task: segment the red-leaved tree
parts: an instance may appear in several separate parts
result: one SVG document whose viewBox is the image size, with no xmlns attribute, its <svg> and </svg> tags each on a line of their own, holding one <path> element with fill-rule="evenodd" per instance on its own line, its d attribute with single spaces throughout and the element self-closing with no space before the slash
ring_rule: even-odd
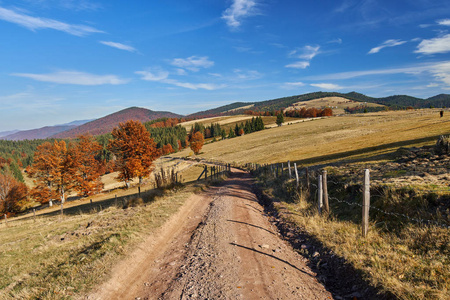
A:
<svg viewBox="0 0 450 300">
<path fill-rule="evenodd" d="M 153 162 L 160 154 L 156 147 L 156 144 L 142 123 L 135 121 L 128 121 L 125 123 L 120 123 L 118 127 L 113 129 L 112 133 L 113 139 L 109 141 L 108 149 L 115 155 L 115 162 L 116 170 L 120 172 L 117 178 L 120 181 L 124 181 L 127 187 L 129 187 L 129 182 L 132 178 L 137 177 L 139 178 L 139 187 L 141 184 L 143 178 L 149 176 Z"/>
<path fill-rule="evenodd" d="M 198 131 L 194 133 L 191 139 L 190 146 L 190 147 L 196 155 L 199 154 L 200 151 L 204 143 L 204 138 L 202 133 Z"/>
</svg>

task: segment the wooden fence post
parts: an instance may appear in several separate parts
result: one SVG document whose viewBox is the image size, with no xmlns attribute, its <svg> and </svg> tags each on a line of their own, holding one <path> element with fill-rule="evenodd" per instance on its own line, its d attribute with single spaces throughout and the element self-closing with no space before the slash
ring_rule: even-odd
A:
<svg viewBox="0 0 450 300">
<path fill-rule="evenodd" d="M 324 205 L 324 209 L 328 215 L 329 212 L 329 203 L 328 198 L 327 181 L 327 171 L 325 170 L 323 170 L 322 175 L 322 179 L 323 195 Z"/>
<path fill-rule="evenodd" d="M 281 176 L 284 176 L 284 163 L 281 163 Z"/>
<path fill-rule="evenodd" d="M 292 177 L 292 175 L 290 162 L 288 159 L 288 169 L 289 179 L 293 178 Z"/>
<path fill-rule="evenodd" d="M 323 203 L 323 197 L 322 180 L 322 175 L 319 175 L 318 178 L 318 210 L 320 215 L 322 213 Z"/>
<path fill-rule="evenodd" d="M 294 169 L 296 177 L 296 186 L 298 190 L 299 184 L 299 177 L 296 163 L 294 163 Z"/>
<path fill-rule="evenodd" d="M 63 203 L 61 203 L 61 216 L 63 216 Z"/>
<path fill-rule="evenodd" d="M 6 212 L 4 215 L 5 223 L 6 227 L 8 227 L 8 222 Z"/>
<path fill-rule="evenodd" d="M 369 218 L 370 198 L 370 180 L 369 169 L 365 169 L 364 172 L 364 192 L 363 196 L 362 217 L 362 231 L 363 237 L 366 237 L 367 235 L 369 223 Z"/>
<path fill-rule="evenodd" d="M 36 213 L 34 208 L 33 210 L 33 215 L 34 223 L 36 220 Z"/>
<path fill-rule="evenodd" d="M 307 166 L 305 171 L 306 173 L 306 186 L 308 193 L 310 189 L 310 183 L 309 170 Z"/>
</svg>

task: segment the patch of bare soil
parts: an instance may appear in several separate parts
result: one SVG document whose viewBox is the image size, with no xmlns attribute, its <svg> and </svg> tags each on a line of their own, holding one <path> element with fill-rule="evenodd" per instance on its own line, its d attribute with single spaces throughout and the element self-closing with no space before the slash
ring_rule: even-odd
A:
<svg viewBox="0 0 450 300">
<path fill-rule="evenodd" d="M 120 263 L 112 272 L 112 278 L 86 299 L 331 299 L 332 295 L 318 281 L 315 274 L 307 265 L 307 260 L 293 250 L 289 244 L 282 239 L 275 226 L 271 225 L 269 217 L 264 211 L 252 189 L 253 182 L 250 176 L 242 171 L 234 170 L 234 176 L 228 179 L 220 186 L 211 188 L 206 192 L 189 199 L 177 215 L 175 215 L 156 237 L 151 237 L 126 260 Z"/>
</svg>

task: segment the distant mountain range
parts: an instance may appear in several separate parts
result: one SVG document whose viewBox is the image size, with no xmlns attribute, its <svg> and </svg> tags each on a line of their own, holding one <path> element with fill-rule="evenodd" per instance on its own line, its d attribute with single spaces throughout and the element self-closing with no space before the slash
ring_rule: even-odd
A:
<svg viewBox="0 0 450 300">
<path fill-rule="evenodd" d="M 49 137 L 56 138 L 73 138 L 79 136 L 77 135 L 88 133 L 92 135 L 98 135 L 111 132 L 119 123 L 131 120 L 139 121 L 144 123 L 153 120 L 166 117 L 167 118 L 179 118 L 183 116 L 174 113 L 163 111 L 154 111 L 143 108 L 135 107 L 131 107 L 106 116 L 62 132 L 56 133 Z"/>
<path fill-rule="evenodd" d="M 224 115 L 230 115 L 241 114 L 247 110 L 258 111 L 265 111 L 282 110 L 298 102 L 306 101 L 328 97 L 340 97 L 359 102 L 365 102 L 381 104 L 393 108 L 405 108 L 409 107 L 418 108 L 441 107 L 450 107 L 450 94 L 441 94 L 426 99 L 422 99 L 405 95 L 396 95 L 387 97 L 379 98 L 370 97 L 356 92 L 345 93 L 327 92 L 315 92 L 306 94 L 255 102 L 237 102 L 212 109 L 188 115 L 189 118 L 200 118 Z M 179 118 L 184 116 L 165 111 L 154 111 L 143 108 L 135 107 L 131 107 L 94 120 L 83 120 L 55 126 L 47 126 L 42 128 L 22 131 L 16 131 L 0 132 L 0 139 L 11 140 L 15 140 L 55 138 L 73 138 L 81 134 L 88 134 L 96 135 L 108 133 L 121 122 L 129 120 L 136 120 L 142 122 L 146 122 L 161 118 Z"/>
<path fill-rule="evenodd" d="M 0 136 L 0 139 L 9 140 L 23 140 L 44 139 L 50 137 L 53 135 L 63 131 L 78 127 L 78 126 L 90 121 L 91 120 L 81 120 L 79 121 L 75 121 L 65 124 L 52 126 L 48 126 L 36 129 L 27 130 L 21 131 L 13 131 L 13 132 L 3 136 Z"/>
</svg>

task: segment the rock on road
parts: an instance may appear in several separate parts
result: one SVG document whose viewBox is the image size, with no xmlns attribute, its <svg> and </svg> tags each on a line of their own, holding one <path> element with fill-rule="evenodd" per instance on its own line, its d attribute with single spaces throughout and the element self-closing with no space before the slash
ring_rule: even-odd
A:
<svg viewBox="0 0 450 300">
<path fill-rule="evenodd" d="M 286 242 L 281 239 L 276 229 L 269 221 L 251 188 L 253 180 L 247 173 L 233 169 L 233 175 L 221 185 L 209 188 L 207 192 L 191 196 L 176 215 L 161 229 L 157 236 L 150 237 L 134 253 L 118 264 L 112 272 L 112 278 L 86 299 L 332 299 L 332 295 L 318 282 L 313 272 L 307 267 L 305 259 L 294 251 Z"/>
</svg>

